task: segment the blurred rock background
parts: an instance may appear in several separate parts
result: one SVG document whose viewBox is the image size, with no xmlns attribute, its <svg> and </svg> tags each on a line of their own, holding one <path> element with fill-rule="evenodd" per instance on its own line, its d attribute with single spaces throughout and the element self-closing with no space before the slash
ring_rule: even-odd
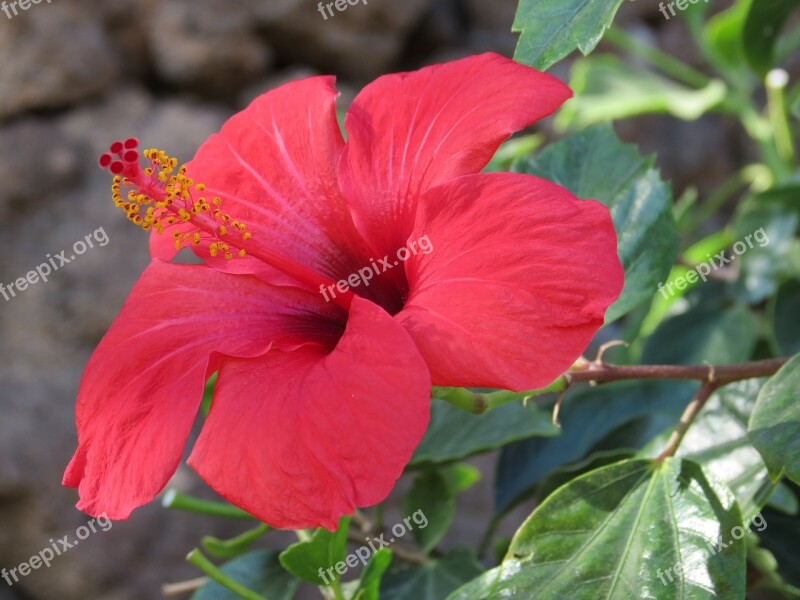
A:
<svg viewBox="0 0 800 600">
<path fill-rule="evenodd" d="M 136 135 L 146 145 L 164 148 L 184 161 L 232 113 L 260 93 L 293 78 L 321 72 L 338 74 L 343 107 L 360 87 L 381 73 L 403 70 L 487 50 L 512 55 L 516 37 L 510 31 L 516 0 L 370 0 L 323 20 L 313 0 L 55 0 L 38 4 L 10 19 L 0 12 L 0 282 L 9 283 L 102 226 L 111 242 L 93 249 L 10 301 L 0 298 L 0 567 L 12 568 L 89 520 L 74 509 L 76 492 L 60 487 L 61 475 L 76 445 L 72 407 L 83 366 L 148 260 L 146 235 L 130 225 L 110 202 L 109 177 L 95 167 L 97 158 L 113 139 Z M 242 528 L 190 515 L 165 512 L 156 502 L 56 560 L 52 568 L 38 570 L 13 587 L 0 580 L 0 600 L 158 599 L 162 583 L 196 577 L 183 558 L 205 533 L 232 535 Z M 690 124 L 652 118 L 620 130 L 627 139 L 643 142 L 645 151 L 659 151 L 659 162 L 678 190 L 701 173 L 707 182 L 729 173 L 743 151 L 741 142 L 713 118 Z M 664 21 L 653 2 L 626 3 L 619 22 L 676 50 L 685 47 L 681 23 Z M 477 542 L 491 510 L 491 457 L 477 461 L 484 471 L 483 488 L 464 497 L 452 542 Z M 204 487 L 187 467 L 180 469 L 172 487 L 203 495 Z M 555 67 L 554 74 L 567 80 L 568 63 Z"/>
</svg>

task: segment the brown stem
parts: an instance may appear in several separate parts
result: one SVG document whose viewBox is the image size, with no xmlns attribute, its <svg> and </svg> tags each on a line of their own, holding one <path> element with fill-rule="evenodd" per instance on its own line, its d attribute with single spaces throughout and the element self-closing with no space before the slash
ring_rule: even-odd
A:
<svg viewBox="0 0 800 600">
<path fill-rule="evenodd" d="M 423 565 L 430 563 L 430 559 L 426 556 L 404 548 L 395 543 L 389 549 L 399 558 L 409 563 Z M 351 543 L 364 545 L 366 541 L 366 537 L 374 537 L 386 532 L 382 530 L 373 529 L 366 532 L 365 537 L 354 532 L 348 532 L 348 539 Z"/>
<path fill-rule="evenodd" d="M 715 381 L 718 387 L 741 380 L 772 375 L 790 359 L 785 357 L 739 364 L 714 366 L 708 365 L 692 365 L 688 366 L 676 365 L 610 365 L 600 362 L 593 362 L 581 370 L 571 371 L 565 375 L 569 383 L 582 382 L 607 383 L 614 381 L 641 379 L 659 379 Z"/>
<path fill-rule="evenodd" d="M 712 379 L 708 379 L 700 388 L 682 415 L 676 428 L 671 435 L 662 453 L 657 457 L 656 461 L 661 462 L 669 457 L 674 456 L 690 427 L 712 394 L 720 387 L 718 382 Z"/>
<path fill-rule="evenodd" d="M 656 460 L 660 462 L 675 454 L 690 427 L 712 394 L 722 386 L 742 380 L 773 375 L 788 361 L 789 357 L 764 360 L 732 365 L 693 365 L 689 366 L 673 365 L 646 365 L 618 366 L 605 364 L 599 356 L 594 362 L 577 364 L 564 377 L 568 386 L 575 382 L 606 383 L 614 381 L 650 379 L 695 380 L 704 382 L 684 412 L 675 430 L 671 435 L 664 449 Z"/>
</svg>

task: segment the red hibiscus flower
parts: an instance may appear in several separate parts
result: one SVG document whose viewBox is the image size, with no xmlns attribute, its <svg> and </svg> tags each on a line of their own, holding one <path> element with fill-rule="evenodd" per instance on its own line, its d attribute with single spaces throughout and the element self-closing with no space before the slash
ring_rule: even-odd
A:
<svg viewBox="0 0 800 600">
<path fill-rule="evenodd" d="M 280 528 L 335 527 L 339 516 L 386 499 L 428 424 L 430 386 L 472 386 L 526 390 L 545 386 L 567 369 L 586 347 L 621 288 L 623 278 L 610 214 L 599 202 L 578 200 L 561 187 L 535 177 L 509 173 L 479 174 L 504 138 L 558 109 L 571 92 L 556 79 L 492 53 L 379 79 L 361 91 L 346 115 L 346 143 L 335 118 L 333 77 L 315 77 L 285 85 L 258 98 L 207 140 L 190 163 L 175 173 L 175 161 L 156 150 L 145 151 L 146 169 L 140 168 L 136 140 L 115 143 L 100 164 L 115 174 L 114 201 L 152 236 L 153 259 L 90 360 L 81 383 L 76 412 L 80 444 L 63 481 L 79 489 L 81 510 L 121 520 L 160 492 L 176 470 L 199 407 L 205 380 L 219 372 L 212 407 L 188 462 L 216 492 L 263 521 Z M 173 264 L 169 260 L 186 245 L 205 262 L 200 265 Z"/>
</svg>

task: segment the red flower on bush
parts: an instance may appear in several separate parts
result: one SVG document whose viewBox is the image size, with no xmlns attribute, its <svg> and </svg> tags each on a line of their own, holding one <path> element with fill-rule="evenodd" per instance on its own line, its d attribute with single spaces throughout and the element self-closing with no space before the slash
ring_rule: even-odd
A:
<svg viewBox="0 0 800 600">
<path fill-rule="evenodd" d="M 175 162 L 158 151 L 146 151 L 147 169 L 139 168 L 135 140 L 115 144 L 100 162 L 115 174 L 114 197 L 131 219 L 151 231 L 153 259 L 90 360 L 81 383 L 77 407 L 79 446 L 63 482 L 80 490 L 80 510 L 121 520 L 159 493 L 176 470 L 199 408 L 205 380 L 218 371 L 213 404 L 188 462 L 220 495 L 271 525 L 284 528 L 335 527 L 340 516 L 385 499 L 425 431 L 428 422 L 430 385 L 526 389 L 542 388 L 567 369 L 586 347 L 621 288 L 623 278 L 610 214 L 599 202 L 578 200 L 561 187 L 535 177 L 509 173 L 479 174 L 501 142 L 514 132 L 555 111 L 570 95 L 568 88 L 549 76 L 490 53 L 412 72 L 381 77 L 361 91 L 346 115 L 346 143 L 336 120 L 334 78 L 314 77 L 285 85 L 258 98 L 205 143 L 190 163 L 174 173 Z M 168 262 L 181 247 L 189 245 L 205 264 L 187 265 Z"/>
</svg>

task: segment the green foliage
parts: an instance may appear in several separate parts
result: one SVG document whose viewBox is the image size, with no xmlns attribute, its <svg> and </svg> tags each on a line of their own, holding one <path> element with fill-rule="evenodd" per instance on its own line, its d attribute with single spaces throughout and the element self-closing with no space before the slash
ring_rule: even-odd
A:
<svg viewBox="0 0 800 600">
<path fill-rule="evenodd" d="M 660 325 L 646 340 L 642 360 L 647 364 L 727 364 L 743 362 L 749 359 L 755 347 L 759 331 L 759 325 L 756 318 L 743 303 L 725 297 L 723 288 L 715 282 L 708 282 L 695 293 L 689 293 L 689 301 L 683 304 L 666 319 Z"/>
<path fill-rule="evenodd" d="M 363 571 L 359 580 L 357 589 L 353 595 L 351 600 L 379 600 L 379 595 L 381 582 L 392 561 L 392 555 L 391 551 L 385 548 L 381 548 L 372 556 Z"/>
<path fill-rule="evenodd" d="M 455 492 L 443 475 L 436 471 L 432 470 L 421 473 L 415 479 L 411 489 L 403 502 L 404 514 L 411 515 L 417 510 L 421 510 L 428 520 L 428 525 L 424 528 L 414 528 L 412 533 L 421 549 L 426 553 L 432 551 L 449 529 L 455 516 Z"/>
<path fill-rule="evenodd" d="M 783 25 L 794 10 L 800 8 L 800 4 L 795 0 L 753 0 L 744 25 L 742 39 L 745 55 L 749 63 L 759 74 L 764 75 L 772 68 L 774 60 L 774 47 Z"/>
<path fill-rule="evenodd" d="M 768 526 L 759 536 L 762 545 L 771 555 L 765 559 L 770 562 L 767 573 L 773 578 L 777 576 L 783 582 L 779 587 L 787 590 L 786 597 L 793 598 L 800 598 L 800 555 L 797 551 L 797 541 L 800 537 L 800 519 L 783 515 L 779 513 L 766 511 L 764 515 Z"/>
<path fill-rule="evenodd" d="M 295 595 L 301 583 L 283 569 L 278 559 L 279 552 L 274 550 L 258 550 L 231 561 L 222 567 L 222 572 L 243 586 L 269 600 L 291 600 Z M 241 596 L 212 580 L 192 595 L 192 600 L 241 600 Z"/>
<path fill-rule="evenodd" d="M 520 0 L 512 30 L 521 34 L 514 57 L 519 62 L 544 70 L 577 48 L 585 55 L 592 51 L 601 39 L 604 32 L 610 25 L 623 0 Z"/>
<path fill-rule="evenodd" d="M 327 585 L 318 572 L 320 568 L 324 570 L 334 566 L 345 558 L 347 537 L 350 522 L 350 518 L 346 517 L 341 519 L 337 530 L 333 532 L 320 528 L 309 539 L 293 544 L 280 554 L 280 563 L 286 570 L 302 580 L 319 585 Z M 338 580 L 340 576 L 338 572 L 333 570 L 334 578 Z"/>
<path fill-rule="evenodd" d="M 800 280 L 792 279 L 783 283 L 775 296 L 771 324 L 772 334 L 776 348 L 776 353 L 782 355 L 792 355 L 800 353 L 800 320 L 798 316 L 800 312 Z"/>
<path fill-rule="evenodd" d="M 627 64 L 615 56 L 604 55 L 577 60 L 573 67 L 570 85 L 576 93 L 576 98 L 565 105 L 559 114 L 557 124 L 562 128 L 577 128 L 650 113 L 668 114 L 684 120 L 694 120 L 722 103 L 726 94 L 726 87 L 720 80 L 713 80 L 701 89 L 694 89 L 646 69 Z"/>
<path fill-rule="evenodd" d="M 504 513 L 534 492 L 537 483 L 556 469 L 579 461 L 594 452 L 612 447 L 617 448 L 638 449 L 677 420 L 690 397 L 695 386 L 680 382 L 645 381 L 641 382 L 620 382 L 606 385 L 596 389 L 580 389 L 567 394 L 560 415 L 562 435 L 554 439 L 536 438 L 507 446 L 501 452 L 495 486 L 495 505 L 498 513 Z M 610 436 L 622 432 L 627 435 L 622 440 L 618 434 L 613 445 L 603 441 Z"/>
<path fill-rule="evenodd" d="M 800 355 L 797 355 L 766 383 L 759 394 L 757 403 L 749 422 L 749 431 L 753 444 L 762 455 L 772 477 L 776 480 L 784 474 L 796 483 L 800 481 L 800 404 L 797 396 L 800 389 Z"/>
<path fill-rule="evenodd" d="M 455 548 L 445 555 L 423 565 L 403 566 L 392 566 L 383 578 L 380 595 L 381 600 L 442 600 L 461 585 L 483 573 L 484 569 L 477 561 L 472 551 L 465 548 Z"/>
<path fill-rule="evenodd" d="M 475 454 L 495 449 L 511 442 L 536 436 L 552 437 L 558 434 L 558 430 L 552 423 L 551 414 L 532 405 L 525 407 L 520 402 L 505 404 L 479 416 L 472 415 L 441 400 L 433 400 L 431 406 L 431 417 L 429 426 L 426 434 L 418 446 L 409 464 L 414 467 L 432 463 L 439 464 L 459 460 Z"/>
<path fill-rule="evenodd" d="M 758 393 L 763 383 L 763 379 L 752 379 L 726 386 L 719 390 L 710 398 L 702 412 L 689 430 L 676 455 L 698 464 L 708 473 L 712 473 L 731 490 L 739 505 L 745 519 L 751 518 L 759 511 L 775 488 L 768 476 L 767 468 L 758 451 L 751 445 L 748 433 L 748 422 L 755 406 Z M 665 432 L 648 444 L 641 454 L 655 458 L 666 444 L 669 432 Z"/>
<path fill-rule="evenodd" d="M 581 600 L 638 598 L 641 590 L 648 590 L 647 597 L 660 600 L 689 598 L 702 599 L 743 597 L 745 587 L 745 542 L 736 539 L 744 530 L 740 511 L 729 491 L 705 475 L 697 464 L 686 460 L 668 459 L 662 464 L 645 460 L 625 461 L 598 469 L 575 479 L 557 490 L 536 509 L 517 532 L 502 564 L 449 596 L 448 600 L 481 600 L 485 598 L 566 598 Z"/>
</svg>

